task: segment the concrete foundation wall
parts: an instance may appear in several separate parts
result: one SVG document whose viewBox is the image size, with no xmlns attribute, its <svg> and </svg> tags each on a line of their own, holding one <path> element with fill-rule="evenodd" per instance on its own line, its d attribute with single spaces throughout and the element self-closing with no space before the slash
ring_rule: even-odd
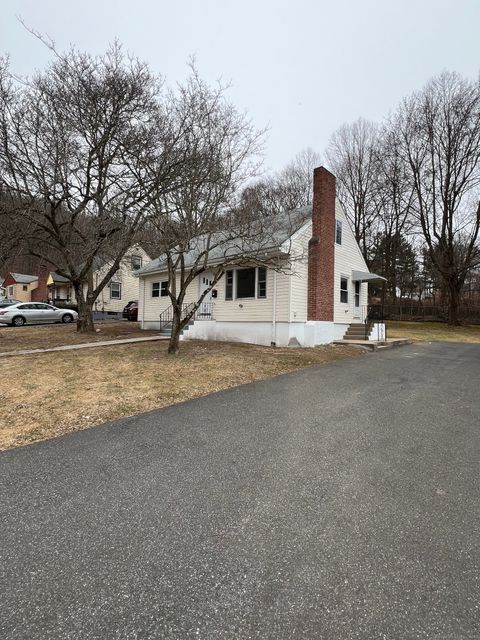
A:
<svg viewBox="0 0 480 640">
<path fill-rule="evenodd" d="M 239 342 L 269 346 L 273 343 L 281 347 L 292 346 L 311 347 L 329 343 L 342 338 L 348 326 L 343 324 L 336 324 L 332 322 L 312 321 L 304 323 L 297 323 L 277 322 L 274 329 L 271 322 L 228 322 L 200 320 L 195 322 L 183 333 L 182 340 L 194 339 Z M 158 323 L 150 322 L 144 322 L 143 329 L 158 329 Z"/>
</svg>

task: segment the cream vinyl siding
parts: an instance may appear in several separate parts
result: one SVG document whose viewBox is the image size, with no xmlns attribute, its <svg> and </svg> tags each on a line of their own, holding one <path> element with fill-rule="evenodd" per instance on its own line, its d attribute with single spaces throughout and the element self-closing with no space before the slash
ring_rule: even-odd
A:
<svg viewBox="0 0 480 640">
<path fill-rule="evenodd" d="M 135 246 L 130 249 L 125 256 L 117 273 L 112 277 L 112 281 L 121 283 L 121 298 L 119 299 L 110 297 L 110 288 L 108 284 L 100 293 L 95 304 L 95 309 L 99 311 L 112 312 L 121 312 L 129 301 L 139 300 L 139 279 L 132 270 L 131 265 L 131 259 L 132 255 L 137 255 L 142 257 L 142 266 L 150 262 L 150 258 L 146 252 L 139 246 Z M 107 264 L 93 273 L 94 283 L 94 287 L 96 287 L 108 270 L 111 263 Z M 84 290 L 86 293 L 86 284 Z"/>
<path fill-rule="evenodd" d="M 334 322 L 341 323 L 361 322 L 361 318 L 354 318 L 354 284 L 351 278 L 353 270 L 368 272 L 369 270 L 362 255 L 359 247 L 355 239 L 353 232 L 341 206 L 337 200 L 335 214 L 337 219 L 342 220 L 342 245 L 335 244 L 334 289 Z M 340 303 L 340 280 L 342 276 L 348 278 L 348 303 Z M 360 308 L 364 307 L 367 303 L 368 295 L 368 285 L 362 282 L 360 292 Z"/>
<path fill-rule="evenodd" d="M 291 264 L 290 289 L 289 322 L 307 322 L 307 316 L 308 278 L 308 244 L 312 234 L 312 223 L 310 222 L 303 226 L 292 238 L 291 243 L 291 252 L 294 257 Z"/>
<path fill-rule="evenodd" d="M 214 304 L 213 316 L 216 321 L 236 321 L 257 322 L 262 321 L 271 322 L 273 311 L 273 298 L 274 272 L 267 268 L 267 287 L 266 298 L 245 298 L 229 300 L 225 300 L 225 288 L 226 278 L 225 273 L 214 288 L 217 290 L 217 298 L 211 299 Z M 171 302 L 168 296 L 155 298 L 151 296 L 152 283 L 168 280 L 167 272 L 156 274 L 149 274 L 141 278 L 139 304 L 139 319 L 146 321 L 154 321 L 158 320 L 160 313 L 170 306 Z M 276 321 L 288 321 L 290 276 L 285 273 L 277 273 Z M 199 276 L 191 284 L 187 290 L 184 303 L 188 304 L 197 300 L 199 296 Z M 177 289 L 180 281 L 177 277 Z"/>
<path fill-rule="evenodd" d="M 257 322 L 262 321 L 271 322 L 273 317 L 273 301 L 274 271 L 267 268 L 266 277 L 267 281 L 266 292 L 266 298 L 245 298 L 229 300 L 225 300 L 225 289 L 226 277 L 224 274 L 217 285 L 218 297 L 214 301 L 214 314 L 215 320 L 222 321 L 236 321 Z M 289 285 L 289 275 L 277 271 L 276 277 L 277 281 L 276 286 L 276 317 L 277 321 L 287 321 L 288 317 Z"/>
</svg>

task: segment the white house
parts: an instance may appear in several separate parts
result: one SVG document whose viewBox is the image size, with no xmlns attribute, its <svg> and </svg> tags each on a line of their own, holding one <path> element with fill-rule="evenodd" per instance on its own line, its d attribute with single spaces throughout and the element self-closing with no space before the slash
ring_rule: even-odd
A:
<svg viewBox="0 0 480 640">
<path fill-rule="evenodd" d="M 135 272 L 150 262 L 150 257 L 140 245 L 135 245 L 128 250 L 122 261 L 118 270 L 107 285 L 100 293 L 94 305 L 95 311 L 116 314 L 120 313 L 129 301 L 138 300 L 139 294 L 139 282 Z M 48 298 L 55 304 L 62 302 L 75 303 L 75 292 L 69 281 L 58 274 L 51 272 L 48 276 L 47 282 Z M 111 266 L 111 262 L 103 260 L 97 260 L 94 266 L 93 276 L 93 284 L 95 288 Z"/>
<path fill-rule="evenodd" d="M 335 195 L 335 177 L 321 166 L 314 171 L 314 188 L 313 205 L 285 213 L 275 219 L 276 227 L 268 245 L 272 255 L 283 257 L 284 268 L 280 271 L 264 266 L 236 266 L 226 263 L 224 274 L 197 312 L 194 321 L 183 334 L 182 338 L 236 341 L 266 345 L 291 345 L 312 346 L 328 343 L 344 337 L 350 325 L 363 323 L 366 316 L 368 281 L 382 279 L 369 271 L 345 215 Z M 139 307 L 138 317 L 142 328 L 149 329 L 160 328 L 160 316 L 170 305 L 165 257 L 161 256 L 140 270 Z M 214 272 L 206 271 L 196 278 L 187 290 L 185 303 L 195 302 L 211 281 Z M 209 264 L 217 266 L 221 258 L 212 253 Z"/>
</svg>

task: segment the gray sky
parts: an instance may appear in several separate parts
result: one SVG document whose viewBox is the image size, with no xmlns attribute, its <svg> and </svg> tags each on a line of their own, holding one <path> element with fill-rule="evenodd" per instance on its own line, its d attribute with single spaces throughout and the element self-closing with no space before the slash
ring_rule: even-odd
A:
<svg viewBox="0 0 480 640">
<path fill-rule="evenodd" d="M 320 0 L 235 0 L 77 0 L 1 0 L 0 51 L 10 54 L 13 69 L 22 75 L 45 65 L 50 56 L 48 51 L 20 25 L 15 16 L 20 15 L 28 25 L 52 37 L 60 50 L 74 44 L 93 53 L 101 53 L 117 37 L 127 49 L 147 61 L 171 83 L 185 78 L 187 58 L 194 53 L 201 75 L 211 83 L 220 77 L 233 83 L 228 97 L 240 108 L 246 110 L 258 127 L 269 126 L 265 170 L 282 168 L 302 148 L 309 146 L 322 153 L 331 134 L 342 124 L 363 117 L 380 121 L 398 101 L 444 69 L 454 70 L 471 77 L 478 76 L 480 64 L 480 0 L 340 0 L 336 2 Z"/>
</svg>

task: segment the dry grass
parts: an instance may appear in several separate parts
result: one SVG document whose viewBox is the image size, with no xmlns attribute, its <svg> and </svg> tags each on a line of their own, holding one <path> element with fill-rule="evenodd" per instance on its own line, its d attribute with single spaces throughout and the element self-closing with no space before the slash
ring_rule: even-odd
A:
<svg viewBox="0 0 480 640">
<path fill-rule="evenodd" d="M 0 397 L 2 409 L 0 421 L 0 449 L 21 445 L 89 427 L 107 421 L 209 394 L 216 391 L 314 365 L 359 355 L 363 352 L 348 346 L 328 346 L 311 349 L 271 348 L 240 344 L 191 341 L 182 343 L 180 355 L 174 357 L 166 355 L 166 344 L 157 342 L 66 352 L 4 358 L 0 360 L 0 367 L 2 382 Z"/>
<path fill-rule="evenodd" d="M 443 323 L 425 322 L 400 322 L 388 321 L 387 326 L 388 338 L 403 338 L 418 341 L 442 341 L 472 343 L 480 343 L 480 326 L 476 325 L 472 325 L 457 327 L 451 327 Z"/>
<path fill-rule="evenodd" d="M 16 327 L 0 325 L 0 352 L 56 347 L 71 344 L 79 344 L 89 342 L 96 342 L 104 340 L 122 339 L 140 337 L 144 337 L 158 333 L 153 331 L 142 331 L 136 322 L 120 321 L 108 321 L 95 323 L 96 332 L 92 334 L 77 333 L 75 324 L 70 325 L 56 324 Z"/>
</svg>

